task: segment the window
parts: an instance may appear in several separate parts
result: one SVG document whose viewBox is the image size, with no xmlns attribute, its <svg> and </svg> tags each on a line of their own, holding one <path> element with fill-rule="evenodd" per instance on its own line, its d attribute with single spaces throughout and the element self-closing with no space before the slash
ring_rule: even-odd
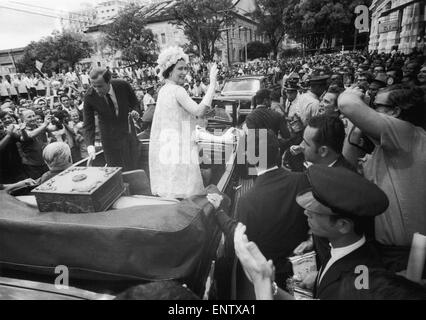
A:
<svg viewBox="0 0 426 320">
<path fill-rule="evenodd" d="M 162 32 L 161 37 L 162 44 L 165 44 L 166 42 L 166 36 L 164 32 L 163 34 Z"/>
</svg>

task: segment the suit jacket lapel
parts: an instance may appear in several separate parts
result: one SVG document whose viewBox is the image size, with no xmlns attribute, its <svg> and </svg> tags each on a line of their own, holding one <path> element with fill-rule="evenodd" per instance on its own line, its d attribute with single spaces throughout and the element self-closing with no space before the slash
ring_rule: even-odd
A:
<svg viewBox="0 0 426 320">
<path fill-rule="evenodd" d="M 347 272 L 355 272 L 354 265 L 354 261 L 361 262 L 360 260 L 363 256 L 365 245 L 345 256 L 341 259 L 337 261 L 327 270 L 319 284 L 316 289 L 317 296 L 321 294 L 321 292 L 325 290 L 325 288 L 329 286 L 340 279 L 342 273 Z"/>
<path fill-rule="evenodd" d="M 120 116 L 120 112 L 121 110 L 119 102 L 124 100 L 121 99 L 120 93 L 121 94 L 114 84 L 115 83 L 111 82 L 111 85 L 114 91 L 117 103 L 118 110 L 118 114 L 116 114 L 117 118 Z"/>
</svg>

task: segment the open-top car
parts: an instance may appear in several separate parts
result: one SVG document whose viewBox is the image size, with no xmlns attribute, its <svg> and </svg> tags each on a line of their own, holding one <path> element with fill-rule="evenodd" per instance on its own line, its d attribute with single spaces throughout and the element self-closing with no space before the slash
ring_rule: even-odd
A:
<svg viewBox="0 0 426 320">
<path fill-rule="evenodd" d="M 114 296 L 133 286 L 159 280 L 176 280 L 185 284 L 200 297 L 213 298 L 211 288 L 213 282 L 214 266 L 221 240 L 222 234 L 214 218 L 212 205 L 201 195 L 179 201 L 154 197 L 150 194 L 148 160 L 149 140 L 141 140 L 141 163 L 144 170 L 121 173 L 128 193 L 103 212 L 73 214 L 62 212 L 40 212 L 32 195 L 14 197 L 2 191 L 0 195 L 1 206 L 0 211 L 0 278 L 0 298 L 5 297 L 25 298 L 36 294 L 38 290 L 50 293 L 45 296 L 54 299 L 69 298 L 70 294 L 55 291 L 52 286 L 58 278 L 57 267 L 66 267 L 69 285 L 74 290 L 84 290 L 82 297 L 97 299 L 103 295 Z M 233 199 L 237 190 L 238 174 L 236 169 L 239 134 L 237 130 L 233 142 L 201 141 L 203 159 L 212 159 L 201 166 L 209 172 L 207 184 Z M 105 166 L 105 160 L 101 150 L 92 166 L 101 168 Z M 77 171 L 89 165 L 86 159 L 75 164 L 71 169 Z M 13 291 L 14 287 L 19 287 L 19 292 Z M 85 294 L 86 290 L 94 294 Z"/>
</svg>

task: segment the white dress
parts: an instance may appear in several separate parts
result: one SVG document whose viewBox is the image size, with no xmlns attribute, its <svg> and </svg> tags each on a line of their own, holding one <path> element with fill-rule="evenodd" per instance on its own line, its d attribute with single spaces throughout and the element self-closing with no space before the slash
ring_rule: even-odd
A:
<svg viewBox="0 0 426 320">
<path fill-rule="evenodd" d="M 150 177 L 152 193 L 159 196 L 169 198 L 183 198 L 202 193 L 204 188 L 201 172 L 199 165 L 199 156 L 198 147 L 196 143 L 195 128 L 197 120 L 195 114 L 200 107 L 189 96 L 185 89 L 170 81 L 166 81 L 166 83 L 159 91 L 157 102 L 152 124 L 150 141 L 149 158 Z"/>
</svg>

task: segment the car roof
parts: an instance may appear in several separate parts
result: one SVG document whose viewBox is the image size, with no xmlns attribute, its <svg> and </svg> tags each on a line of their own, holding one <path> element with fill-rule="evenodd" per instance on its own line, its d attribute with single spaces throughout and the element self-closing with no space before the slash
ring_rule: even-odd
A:
<svg viewBox="0 0 426 320">
<path fill-rule="evenodd" d="M 226 80 L 229 81 L 235 80 L 252 79 L 257 79 L 261 80 L 267 77 L 263 76 L 259 76 L 253 75 L 254 76 L 245 75 L 247 76 L 236 77 L 228 79 Z"/>
</svg>

